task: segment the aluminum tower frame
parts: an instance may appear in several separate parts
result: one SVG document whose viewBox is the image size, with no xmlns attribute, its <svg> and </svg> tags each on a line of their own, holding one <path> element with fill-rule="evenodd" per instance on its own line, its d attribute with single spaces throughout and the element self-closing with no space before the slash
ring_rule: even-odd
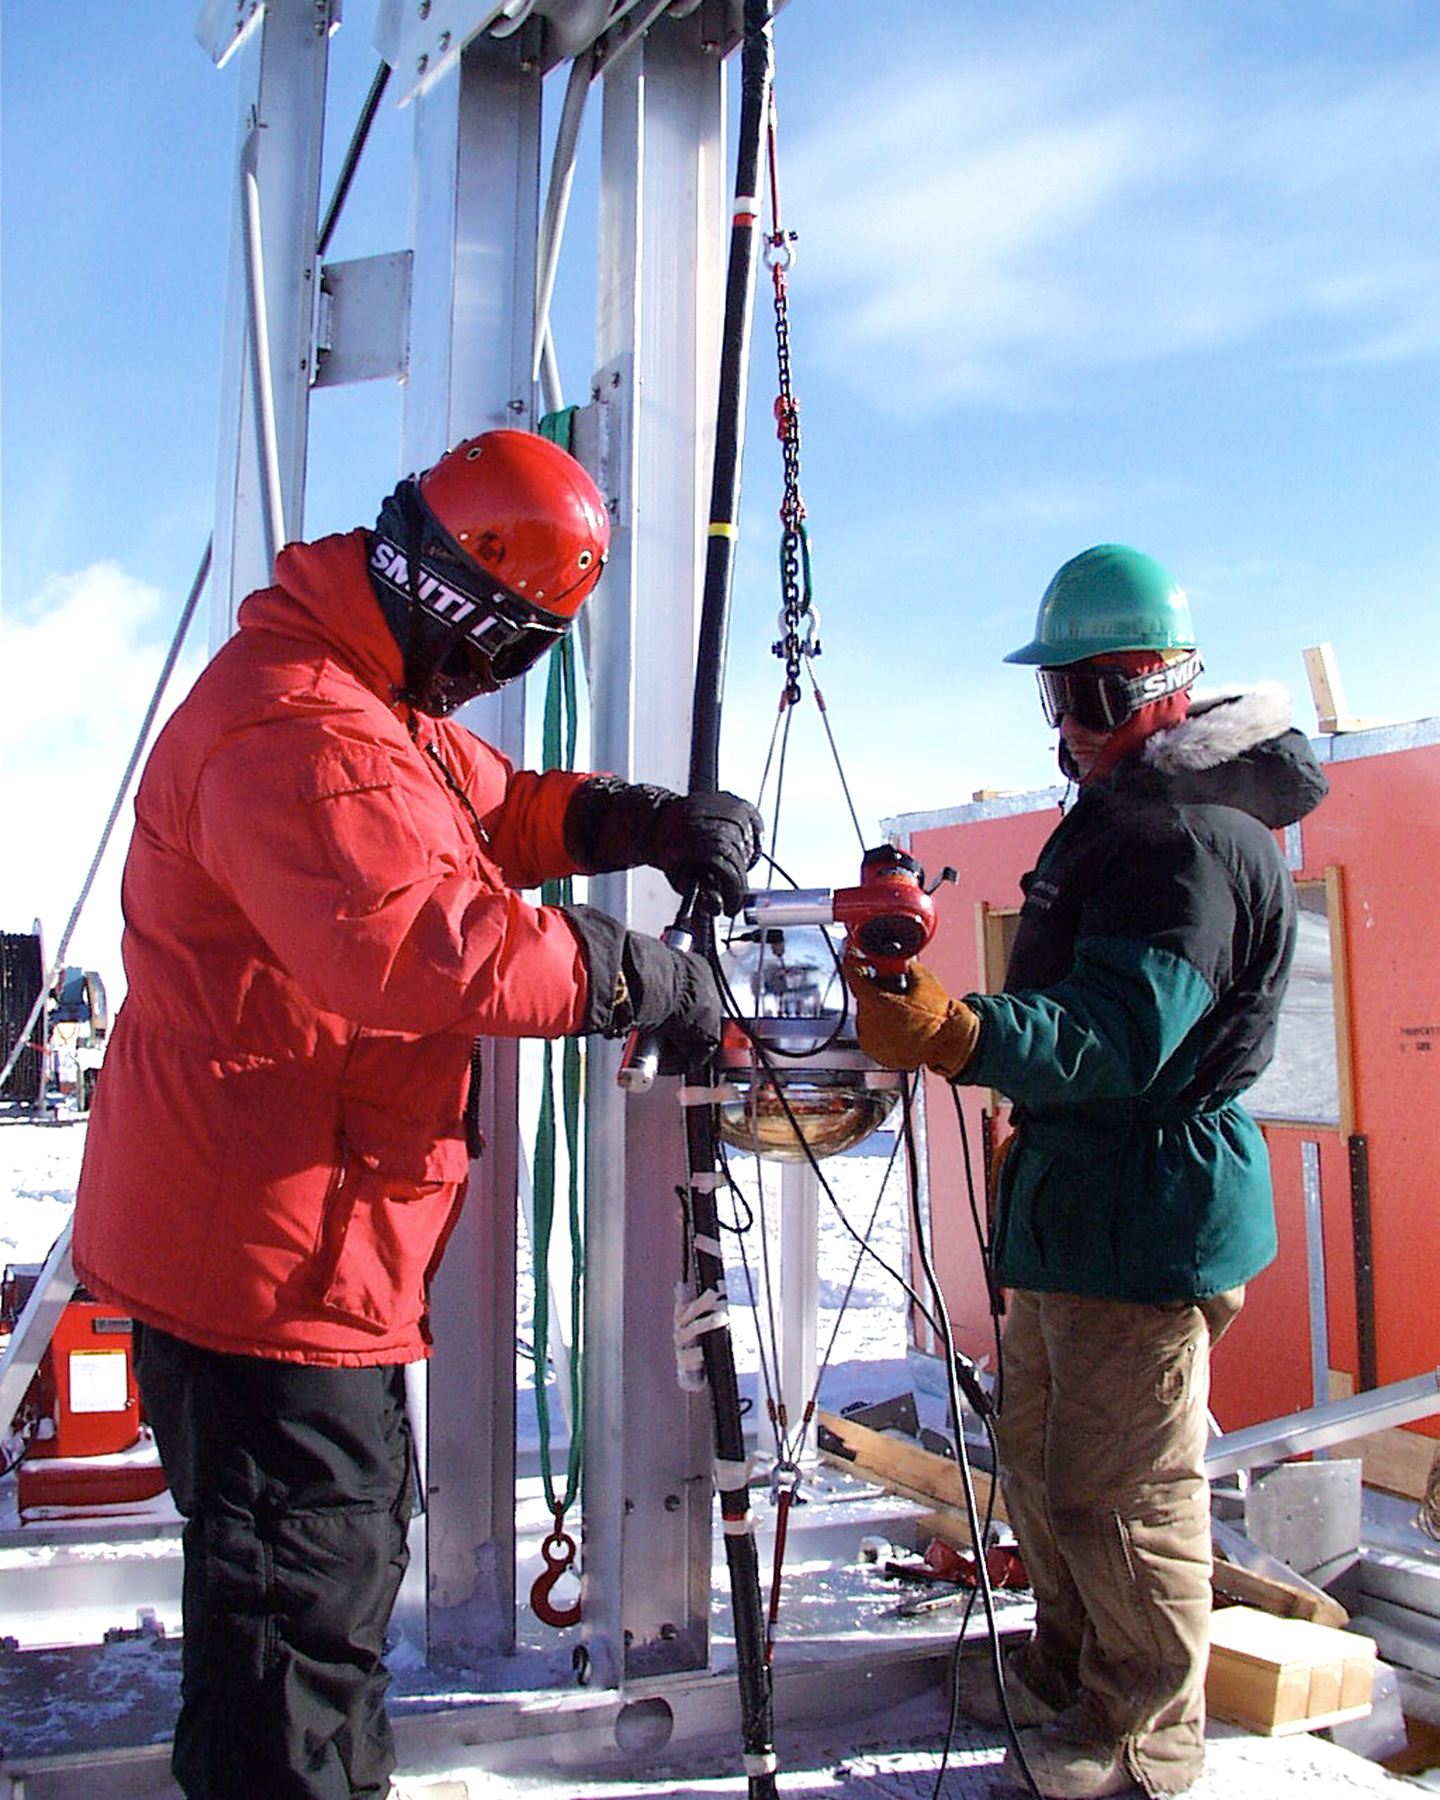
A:
<svg viewBox="0 0 1440 1800">
<path fill-rule="evenodd" d="M 734 40 L 727 6 L 612 6 L 613 42 L 595 47 L 604 71 L 596 373 L 576 444 L 610 503 L 614 536 L 610 564 L 587 611 L 593 767 L 683 788 L 703 557 L 726 224 L 723 51 Z M 598 1682 L 706 1667 L 711 1576 L 711 1456 L 704 1399 L 678 1389 L 669 1323 L 681 1252 L 682 1124 L 672 1082 L 628 1102 L 613 1082 L 619 1048 L 591 1043 L 587 1089 L 587 1308 L 583 1606 L 586 1647 Z M 406 379 L 400 470 L 424 467 L 460 437 L 497 425 L 537 423 L 536 275 L 542 163 L 541 105 L 546 45 L 585 29 L 576 0 L 552 0 L 551 38 L 535 23 L 494 35 L 497 6 L 449 0 L 417 55 L 415 34 L 430 11 L 382 6 L 377 34 L 415 110 L 409 279 L 373 282 L 352 264 L 344 331 L 405 346 L 396 371 Z M 230 259 L 211 646 L 229 634 L 240 597 L 266 582 L 277 545 L 302 536 L 309 399 L 323 352 L 376 372 L 354 345 L 321 339 L 319 291 L 339 288 L 341 270 L 321 269 L 316 243 L 329 33 L 339 24 L 340 0 L 209 0 L 198 33 L 217 60 L 241 55 L 240 132 Z M 484 1126 L 489 1145 L 432 1295 L 436 1350 L 421 1379 L 427 1508 L 397 1620 L 437 1664 L 472 1664 L 514 1646 L 514 1382 L 518 1065 L 514 1044 L 487 1045 Z M 594 902 L 648 930 L 667 924 L 674 900 L 660 876 L 646 871 L 597 879 Z M 524 686 L 467 709 L 465 721 L 516 760 L 524 757 Z M 356 521 L 370 517 L 379 495 L 356 496 Z"/>
</svg>

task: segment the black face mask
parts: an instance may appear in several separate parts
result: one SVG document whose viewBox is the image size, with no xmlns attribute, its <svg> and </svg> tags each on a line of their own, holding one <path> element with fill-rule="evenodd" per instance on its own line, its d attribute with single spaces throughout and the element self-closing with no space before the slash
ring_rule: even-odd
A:
<svg viewBox="0 0 1440 1800">
<path fill-rule="evenodd" d="M 456 544 L 425 503 L 414 480 L 407 480 L 386 500 L 369 541 L 368 567 L 372 588 L 404 658 L 404 688 L 400 697 L 421 712 L 444 717 L 480 694 L 493 692 L 527 671 L 568 632 L 569 622 L 530 603 L 491 577 Z"/>
</svg>

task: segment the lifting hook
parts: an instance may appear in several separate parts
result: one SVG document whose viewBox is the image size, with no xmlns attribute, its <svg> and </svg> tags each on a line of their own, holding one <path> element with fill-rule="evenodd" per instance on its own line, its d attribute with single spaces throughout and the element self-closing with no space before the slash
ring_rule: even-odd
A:
<svg viewBox="0 0 1440 1800">
<path fill-rule="evenodd" d="M 554 1529 L 540 1546 L 547 1567 L 536 1579 L 531 1588 L 530 1602 L 533 1612 L 544 1623 L 559 1630 L 578 1624 L 581 1618 L 581 1604 L 578 1598 L 568 1607 L 555 1606 L 550 1597 L 557 1582 L 573 1565 L 577 1547 L 572 1537 L 561 1528 L 563 1510 L 556 1508 Z"/>
</svg>

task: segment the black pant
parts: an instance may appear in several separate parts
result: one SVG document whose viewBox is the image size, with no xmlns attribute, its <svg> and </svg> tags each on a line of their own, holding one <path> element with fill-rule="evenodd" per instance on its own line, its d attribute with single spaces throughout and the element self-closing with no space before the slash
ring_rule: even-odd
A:
<svg viewBox="0 0 1440 1800">
<path fill-rule="evenodd" d="M 184 1527 L 182 1704 L 174 1738 L 173 1772 L 189 1800 L 380 1800 L 396 1760 L 383 1698 L 390 1679 L 382 1661 L 385 1633 L 407 1560 L 406 1533 L 415 1482 L 402 1367 L 329 1368 L 206 1352 L 154 1328 L 136 1325 L 136 1368 L 142 1399 Z"/>
</svg>

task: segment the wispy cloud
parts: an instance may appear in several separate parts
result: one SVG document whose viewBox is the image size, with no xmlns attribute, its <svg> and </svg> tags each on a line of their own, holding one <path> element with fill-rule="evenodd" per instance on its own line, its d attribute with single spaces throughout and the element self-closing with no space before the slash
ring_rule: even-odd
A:
<svg viewBox="0 0 1440 1800">
<path fill-rule="evenodd" d="M 952 49 L 904 76 L 888 67 L 834 121 L 810 132 L 787 161 L 787 190 L 832 366 L 896 409 L 930 413 L 957 401 L 1032 407 L 1072 395 L 1086 379 L 1160 359 L 1255 347 L 1288 361 L 1333 363 L 1440 351 L 1440 234 L 1435 231 L 1440 157 L 1439 58 L 1416 56 L 1403 66 L 1341 74 L 1303 61 L 1254 67 L 1193 36 L 1178 38 L 1139 15 L 1101 44 L 1078 24 L 1047 55 L 1000 44 L 981 61 Z"/>
<path fill-rule="evenodd" d="M 53 955 L 85 879 L 161 667 L 171 625 L 168 597 L 106 560 L 73 574 L 51 575 L 26 607 L 7 607 L 3 640 L 8 682 L 6 706 L 0 710 L 0 740 L 7 839 L 12 847 L 0 873 L 0 924 L 7 930 L 28 930 L 34 917 L 42 920 L 47 958 Z M 99 968 L 109 985 L 119 988 L 119 877 L 134 818 L 127 803 L 119 816 L 107 855 L 76 932 L 69 959 Z M 182 698 L 204 659 L 203 631 L 198 624 L 166 691 L 165 713 Z"/>
</svg>

